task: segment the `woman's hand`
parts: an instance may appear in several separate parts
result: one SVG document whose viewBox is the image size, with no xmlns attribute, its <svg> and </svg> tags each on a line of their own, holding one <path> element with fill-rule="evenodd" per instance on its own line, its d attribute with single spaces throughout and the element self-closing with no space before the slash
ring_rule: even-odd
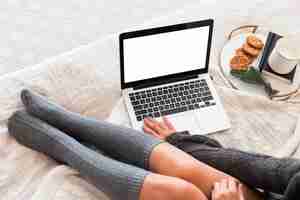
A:
<svg viewBox="0 0 300 200">
<path fill-rule="evenodd" d="M 165 140 L 167 137 L 176 132 L 176 130 L 170 121 L 165 117 L 163 117 L 161 122 L 158 121 L 152 118 L 145 118 L 144 121 L 144 126 L 143 128 L 145 132 L 150 134 L 160 139 Z"/>
<path fill-rule="evenodd" d="M 244 198 L 242 190 L 242 185 L 233 180 L 229 180 L 225 179 L 220 182 L 216 182 L 214 185 L 214 188 L 212 192 L 212 200 L 244 200 Z"/>
</svg>

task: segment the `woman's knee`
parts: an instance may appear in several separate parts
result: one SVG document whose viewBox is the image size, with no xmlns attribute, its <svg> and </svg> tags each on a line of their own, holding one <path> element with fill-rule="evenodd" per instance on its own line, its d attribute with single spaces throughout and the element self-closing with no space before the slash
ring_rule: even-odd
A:
<svg viewBox="0 0 300 200">
<path fill-rule="evenodd" d="M 147 177 L 146 176 L 145 182 L 141 191 L 140 200 L 150 200 L 154 199 L 159 200 L 183 200 L 187 199 L 192 200 L 207 200 L 206 196 L 195 186 L 192 184 L 182 179 L 166 176 L 156 174 L 152 174 Z"/>
</svg>

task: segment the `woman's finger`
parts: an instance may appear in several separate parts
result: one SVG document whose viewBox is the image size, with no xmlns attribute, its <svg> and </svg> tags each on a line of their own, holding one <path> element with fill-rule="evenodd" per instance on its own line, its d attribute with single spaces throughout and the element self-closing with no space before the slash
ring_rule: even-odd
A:
<svg viewBox="0 0 300 200">
<path fill-rule="evenodd" d="M 220 193 L 221 189 L 221 183 L 217 182 L 216 181 L 215 186 L 216 193 Z"/>
<path fill-rule="evenodd" d="M 239 184 L 238 186 L 239 200 L 244 200 L 245 199 L 244 196 L 242 188 L 242 184 Z"/>
<path fill-rule="evenodd" d="M 173 125 L 168 119 L 167 117 L 162 117 L 163 121 L 168 128 L 175 131 L 175 127 Z"/>
<path fill-rule="evenodd" d="M 224 178 L 221 182 L 220 187 L 221 185 L 220 190 L 221 188 L 221 192 L 224 192 L 228 190 L 228 186 L 227 182 L 229 182 L 225 179 Z"/>
<path fill-rule="evenodd" d="M 212 194 L 212 200 L 219 200 L 218 197 L 219 199 L 220 191 L 220 184 L 221 183 L 217 182 L 215 183 L 214 184 L 214 188 Z"/>
<path fill-rule="evenodd" d="M 230 179 L 228 182 L 228 185 L 229 191 L 236 193 L 237 191 L 237 184 L 234 180 Z"/>
<path fill-rule="evenodd" d="M 143 128 L 144 132 L 154 135 L 152 136 L 160 137 L 157 133 L 146 125 L 145 124 Z"/>
<path fill-rule="evenodd" d="M 160 128 L 164 130 L 164 129 L 168 129 L 168 127 L 164 124 L 166 123 L 160 122 L 157 120 L 153 118 L 149 118 L 149 120 L 150 120 L 154 123 L 158 124 L 160 127 Z"/>
<path fill-rule="evenodd" d="M 157 133 L 162 132 L 160 131 L 164 131 L 163 130 L 160 125 L 156 120 L 154 121 L 153 119 L 149 118 L 145 118 L 144 121 L 145 124 L 150 128 Z"/>
</svg>

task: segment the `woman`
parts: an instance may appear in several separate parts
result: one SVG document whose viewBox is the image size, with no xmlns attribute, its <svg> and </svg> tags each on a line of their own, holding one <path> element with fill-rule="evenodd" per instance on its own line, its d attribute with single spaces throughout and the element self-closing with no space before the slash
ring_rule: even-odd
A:
<svg viewBox="0 0 300 200">
<path fill-rule="evenodd" d="M 168 143 L 156 137 L 127 128 L 118 126 L 84 117 L 66 110 L 59 106 L 49 102 L 44 98 L 25 89 L 20 95 L 27 112 L 21 111 L 16 112 L 9 120 L 8 126 L 10 134 L 15 137 L 19 143 L 48 155 L 60 162 L 65 163 L 78 170 L 81 174 L 90 178 L 98 188 L 104 192 L 112 199 L 145 200 L 178 200 L 188 199 L 193 200 L 205 200 L 209 199 L 220 200 L 263 199 L 262 194 L 241 183 L 235 178 L 206 164 Z M 107 156 L 98 153 L 78 142 L 92 144 L 105 153 Z M 154 135 L 156 129 L 146 120 L 145 128 Z"/>
</svg>

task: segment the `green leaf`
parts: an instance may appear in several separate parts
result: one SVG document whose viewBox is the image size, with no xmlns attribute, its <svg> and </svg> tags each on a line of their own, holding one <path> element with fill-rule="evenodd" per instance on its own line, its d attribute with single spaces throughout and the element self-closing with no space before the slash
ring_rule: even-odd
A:
<svg viewBox="0 0 300 200">
<path fill-rule="evenodd" d="M 243 81 L 248 82 L 246 83 L 259 84 L 263 84 L 264 81 L 260 72 L 255 69 L 256 68 L 251 67 L 247 70 L 231 70 L 231 74 L 236 77 L 239 78 Z"/>
</svg>

